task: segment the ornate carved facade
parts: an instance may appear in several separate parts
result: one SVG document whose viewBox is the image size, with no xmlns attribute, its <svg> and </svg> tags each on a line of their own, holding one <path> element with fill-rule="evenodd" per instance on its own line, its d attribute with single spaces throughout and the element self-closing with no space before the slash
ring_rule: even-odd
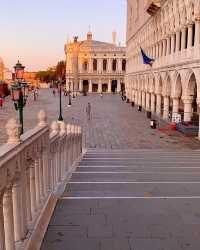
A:
<svg viewBox="0 0 200 250">
<path fill-rule="evenodd" d="M 92 92 L 106 92 L 110 93 L 115 91 L 120 92 L 123 85 L 126 66 L 126 53 L 125 47 L 118 46 L 114 43 L 106 43 L 93 40 L 91 31 L 87 35 L 87 40 L 79 42 L 77 37 L 75 37 L 74 42 L 65 44 L 66 62 L 66 86 L 68 90 Z"/>
<path fill-rule="evenodd" d="M 127 44 L 127 60 L 126 89 L 128 97 L 137 104 L 141 106 L 147 111 L 151 111 L 159 116 L 161 116 L 165 119 L 169 119 L 169 113 L 172 112 L 172 115 L 178 113 L 182 113 L 182 120 L 189 121 L 193 120 L 194 116 L 198 117 L 198 107 L 200 104 L 200 0 L 162 0 L 158 1 L 148 0 L 140 0 L 138 9 L 139 13 L 138 18 L 134 18 L 134 12 L 133 11 L 135 4 L 139 2 L 135 0 L 128 0 Z M 144 65 L 141 55 L 140 46 L 144 49 L 147 55 L 155 59 L 152 68 L 148 65 Z"/>
</svg>

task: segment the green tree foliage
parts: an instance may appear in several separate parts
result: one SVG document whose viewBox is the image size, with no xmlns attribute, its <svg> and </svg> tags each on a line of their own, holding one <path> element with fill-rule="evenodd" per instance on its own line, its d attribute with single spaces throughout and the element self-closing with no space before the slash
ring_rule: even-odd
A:
<svg viewBox="0 0 200 250">
<path fill-rule="evenodd" d="M 37 72 L 36 77 L 38 79 L 43 82 L 50 83 L 50 82 L 58 80 L 60 78 L 64 80 L 65 79 L 66 69 L 66 62 L 64 61 L 59 61 L 57 64 L 56 68 L 49 68 L 49 69 L 45 71 L 41 71 Z"/>
</svg>

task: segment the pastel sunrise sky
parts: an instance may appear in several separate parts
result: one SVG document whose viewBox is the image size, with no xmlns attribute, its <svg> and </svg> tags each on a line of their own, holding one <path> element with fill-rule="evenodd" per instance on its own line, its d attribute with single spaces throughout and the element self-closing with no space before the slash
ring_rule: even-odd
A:
<svg viewBox="0 0 200 250">
<path fill-rule="evenodd" d="M 90 25 L 93 33 L 93 38 L 96 40 L 112 42 L 112 31 L 116 29 L 118 41 L 125 45 L 126 17 L 126 0 L 2 0 L 0 11 L 0 32 L 1 36 L 0 47 L 0 57 L 2 57 L 6 66 L 11 69 L 18 59 L 26 66 L 26 70 L 32 71 L 44 69 L 55 64 L 60 60 L 65 59 L 64 50 L 64 45 L 68 38 L 72 39 L 74 35 L 78 35 L 80 40 L 85 38 Z"/>
</svg>

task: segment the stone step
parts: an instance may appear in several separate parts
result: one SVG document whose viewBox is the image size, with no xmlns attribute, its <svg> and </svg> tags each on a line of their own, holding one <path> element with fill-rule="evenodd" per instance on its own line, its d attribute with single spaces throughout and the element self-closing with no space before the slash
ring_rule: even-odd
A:
<svg viewBox="0 0 200 250">
<path fill-rule="evenodd" d="M 149 182 L 147 181 L 155 182 L 159 181 L 160 182 L 170 181 L 177 182 L 199 182 L 200 184 L 200 171 L 198 172 L 167 172 L 169 173 L 163 172 L 151 172 L 143 171 L 145 172 L 140 172 L 136 173 L 128 172 L 121 173 L 117 172 L 93 172 L 95 173 L 89 172 L 77 172 L 73 173 L 71 180 L 73 182 L 119 182 Z"/>
</svg>

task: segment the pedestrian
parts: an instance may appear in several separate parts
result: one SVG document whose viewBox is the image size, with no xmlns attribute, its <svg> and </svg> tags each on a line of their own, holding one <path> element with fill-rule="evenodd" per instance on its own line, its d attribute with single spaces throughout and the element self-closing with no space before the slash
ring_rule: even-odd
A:
<svg viewBox="0 0 200 250">
<path fill-rule="evenodd" d="M 88 121 L 92 120 L 91 119 L 91 105 L 89 102 L 86 108 L 86 112 Z"/>
<path fill-rule="evenodd" d="M 55 89 L 54 88 L 52 92 L 54 97 L 55 97 L 56 93 Z"/>
<path fill-rule="evenodd" d="M 0 104 L 1 110 L 3 108 L 3 104 L 4 100 L 2 96 L 0 96 Z"/>
<path fill-rule="evenodd" d="M 102 99 L 103 97 L 103 93 L 101 91 L 100 96 Z"/>
</svg>

